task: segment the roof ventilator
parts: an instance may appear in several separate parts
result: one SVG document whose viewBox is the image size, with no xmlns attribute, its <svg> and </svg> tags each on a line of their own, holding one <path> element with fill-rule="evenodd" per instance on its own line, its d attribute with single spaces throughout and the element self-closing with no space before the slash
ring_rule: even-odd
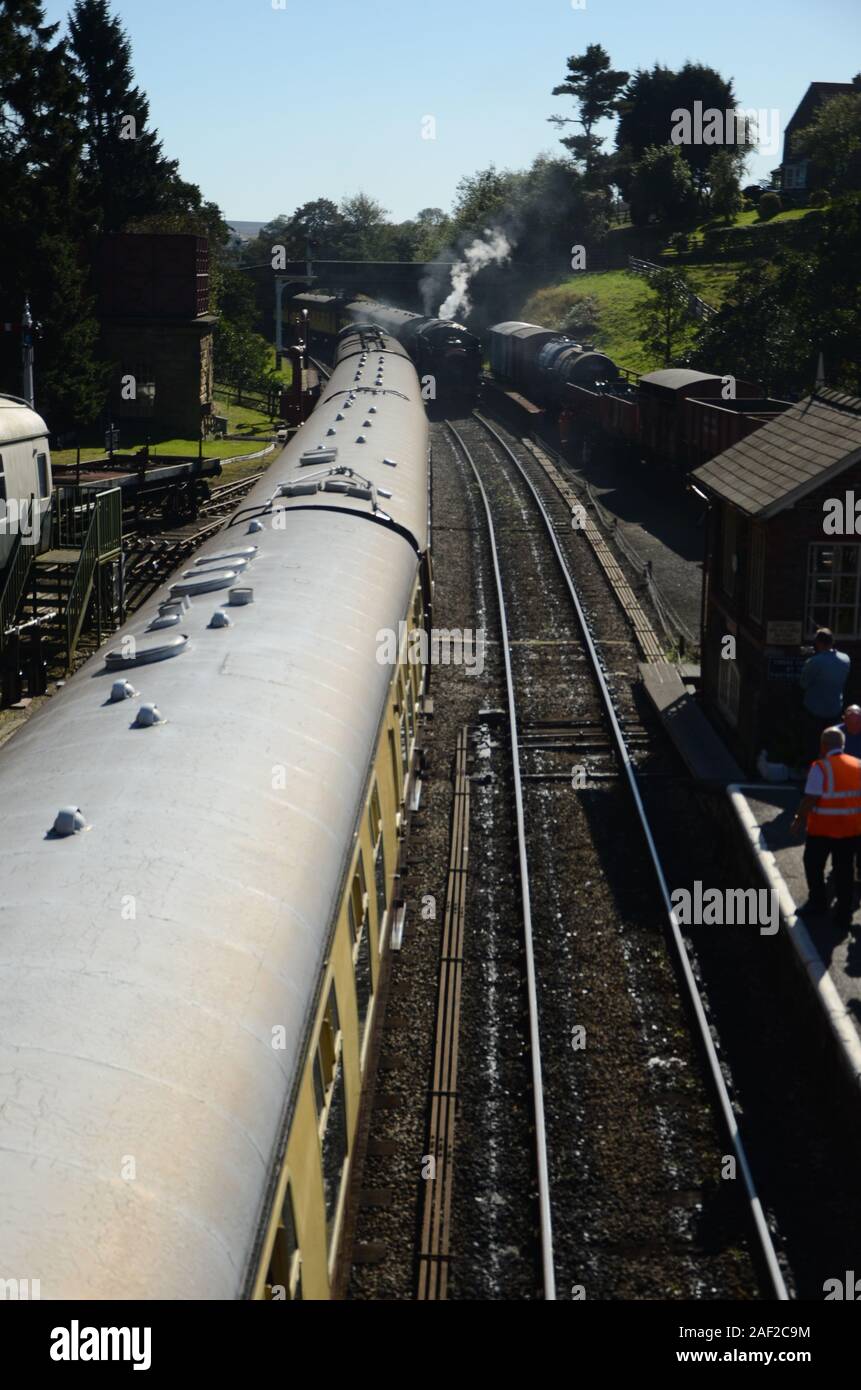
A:
<svg viewBox="0 0 861 1390">
<path fill-rule="evenodd" d="M 214 612 L 208 626 L 213 629 L 229 628 L 232 624 L 230 617 L 224 611 L 219 609 Z"/>
<path fill-rule="evenodd" d="M 79 808 L 73 807 L 60 808 L 55 818 L 52 829 L 56 836 L 65 837 L 73 835 L 89 828 L 84 817 Z"/>
<path fill-rule="evenodd" d="M 166 722 L 156 704 L 152 703 L 145 703 L 140 706 L 135 722 L 135 727 L 151 727 Z"/>
<path fill-rule="evenodd" d="M 129 698 L 134 698 L 138 693 L 129 681 L 124 680 L 113 681 L 110 698 L 110 703 L 119 703 Z"/>
</svg>

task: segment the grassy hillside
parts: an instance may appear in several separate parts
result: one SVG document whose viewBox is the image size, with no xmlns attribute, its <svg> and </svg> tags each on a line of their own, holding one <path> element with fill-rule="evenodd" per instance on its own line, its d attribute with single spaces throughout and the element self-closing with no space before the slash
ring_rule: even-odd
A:
<svg viewBox="0 0 861 1390">
<path fill-rule="evenodd" d="M 648 282 L 645 277 L 623 270 L 577 274 L 561 283 L 542 289 L 530 297 L 516 317 L 552 328 L 562 328 L 569 310 L 579 301 L 589 298 L 595 303 L 595 331 L 592 337 L 595 344 L 621 366 L 635 372 L 648 372 L 665 364 L 644 349 L 639 338 L 638 310 L 648 296 Z M 711 265 L 689 267 L 689 280 L 696 293 L 715 307 L 719 307 L 736 277 L 739 267 L 728 262 Z"/>
</svg>

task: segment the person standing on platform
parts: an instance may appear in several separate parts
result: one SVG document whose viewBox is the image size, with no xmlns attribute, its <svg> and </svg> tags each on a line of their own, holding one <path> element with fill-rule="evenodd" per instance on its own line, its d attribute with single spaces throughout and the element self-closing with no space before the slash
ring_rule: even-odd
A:
<svg viewBox="0 0 861 1390">
<path fill-rule="evenodd" d="M 848 755 L 861 759 L 861 706 L 853 704 L 846 707 L 843 716 L 843 722 L 836 726 L 844 733 L 844 750 Z"/>
<path fill-rule="evenodd" d="M 799 679 L 803 694 L 803 704 L 805 724 L 805 741 L 808 757 L 816 758 L 820 736 L 824 727 L 837 725 L 841 717 L 845 685 L 850 672 L 850 659 L 848 655 L 835 650 L 832 632 L 825 627 L 817 631 L 814 641 L 815 654 L 806 662 Z"/>
<path fill-rule="evenodd" d="M 831 855 L 836 898 L 834 917 L 835 926 L 847 932 L 852 923 L 854 877 L 853 870 L 855 856 L 861 846 L 861 760 L 844 753 L 844 737 L 840 728 L 832 727 L 823 732 L 820 745 L 820 758 L 812 764 L 798 810 L 789 830 L 794 834 L 806 827 L 806 840 L 803 859 L 808 891 L 808 910 L 813 913 L 826 912 L 825 868 Z"/>
</svg>

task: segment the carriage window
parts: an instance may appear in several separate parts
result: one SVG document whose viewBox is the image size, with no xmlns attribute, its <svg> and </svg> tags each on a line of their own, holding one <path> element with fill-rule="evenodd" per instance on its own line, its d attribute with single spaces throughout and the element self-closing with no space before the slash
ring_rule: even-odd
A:
<svg viewBox="0 0 861 1390">
<path fill-rule="evenodd" d="M 386 895 L 386 884 L 385 859 L 383 841 L 381 835 L 375 858 L 375 884 L 376 892 L 378 929 L 382 938 L 382 926 L 386 911 L 387 904 Z"/>
<path fill-rule="evenodd" d="M 369 810 L 369 825 L 372 845 L 376 846 L 377 842 L 381 835 L 382 827 L 382 820 L 378 790 L 375 784 L 372 792 Z"/>
<path fill-rule="evenodd" d="M 4 503 L 7 500 L 5 474 L 2 456 L 0 456 L 0 502 Z"/>
<path fill-rule="evenodd" d="M 297 1235 L 291 1190 L 288 1183 L 267 1275 L 265 1296 L 268 1301 L 302 1301 L 301 1270 L 301 1257 Z"/>
<path fill-rule="evenodd" d="M 324 1094 L 324 1107 L 320 1116 L 320 1133 L 324 1200 L 328 1235 L 331 1240 L 347 1152 L 347 1130 L 346 1095 L 342 1051 L 342 1039 L 335 988 L 333 983 L 321 1027 L 315 1064 L 315 1079 L 318 1066 Z"/>
<path fill-rule="evenodd" d="M 393 781 L 395 801 L 400 801 L 400 793 L 398 763 L 396 749 L 395 736 L 393 730 L 388 730 L 388 741 Z"/>
<path fill-rule="evenodd" d="M 369 922 L 363 865 L 360 855 L 348 902 L 348 913 L 352 944 L 359 1036 L 361 1049 L 373 988 L 370 943 Z"/>
<path fill-rule="evenodd" d="M 43 498 L 48 496 L 50 491 L 48 480 L 48 466 L 47 455 L 44 453 L 37 453 L 37 466 L 39 485 L 39 496 Z"/>
</svg>

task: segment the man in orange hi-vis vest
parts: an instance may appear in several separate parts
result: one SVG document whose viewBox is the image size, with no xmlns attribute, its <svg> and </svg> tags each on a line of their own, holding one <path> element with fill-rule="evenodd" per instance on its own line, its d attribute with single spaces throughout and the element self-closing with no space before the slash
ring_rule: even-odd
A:
<svg viewBox="0 0 861 1390">
<path fill-rule="evenodd" d="M 802 799 L 791 827 L 795 834 L 806 824 L 804 865 L 809 897 L 807 910 L 813 913 L 827 910 L 824 874 L 829 854 L 831 855 L 836 899 L 834 914 L 835 925 L 848 932 L 852 922 L 853 868 L 854 857 L 861 844 L 861 761 L 844 753 L 844 734 L 839 728 L 831 727 L 823 732 L 820 744 L 820 758 L 811 765 Z"/>
</svg>

